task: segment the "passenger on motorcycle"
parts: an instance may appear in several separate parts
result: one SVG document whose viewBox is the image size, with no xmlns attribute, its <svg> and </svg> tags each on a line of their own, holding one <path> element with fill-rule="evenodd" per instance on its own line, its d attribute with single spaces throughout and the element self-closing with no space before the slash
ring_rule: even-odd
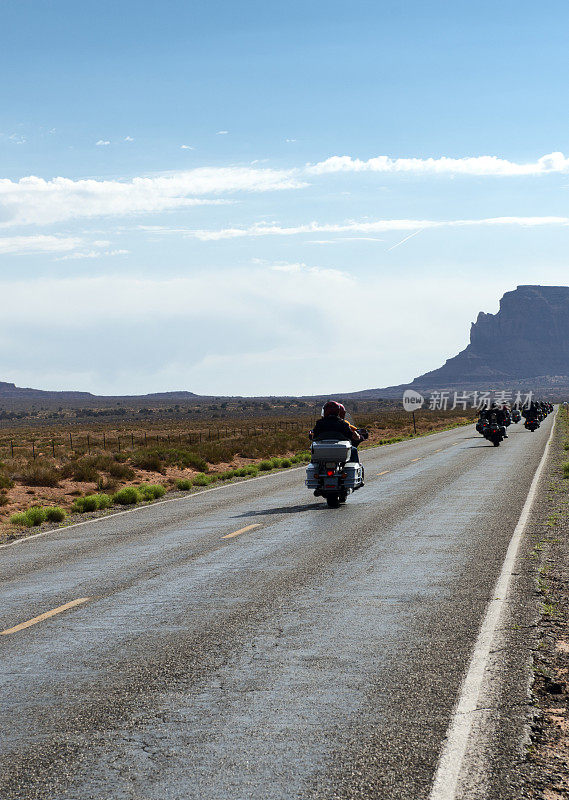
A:
<svg viewBox="0 0 569 800">
<path fill-rule="evenodd" d="M 325 403 L 322 409 L 322 416 L 316 423 L 310 434 L 311 440 L 321 440 L 335 438 L 348 440 L 352 443 L 352 447 L 350 459 L 351 462 L 359 463 L 359 459 L 357 446 L 364 438 L 358 432 L 356 428 L 345 420 L 346 411 L 344 406 L 340 403 L 330 400 Z"/>
</svg>

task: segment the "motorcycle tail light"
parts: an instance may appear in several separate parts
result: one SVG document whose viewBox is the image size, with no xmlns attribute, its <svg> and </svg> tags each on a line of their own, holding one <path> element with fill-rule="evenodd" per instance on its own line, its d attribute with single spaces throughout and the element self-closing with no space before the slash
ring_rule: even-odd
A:
<svg viewBox="0 0 569 800">
<path fill-rule="evenodd" d="M 334 470 L 327 470 L 327 476 L 330 477 L 334 475 Z"/>
</svg>

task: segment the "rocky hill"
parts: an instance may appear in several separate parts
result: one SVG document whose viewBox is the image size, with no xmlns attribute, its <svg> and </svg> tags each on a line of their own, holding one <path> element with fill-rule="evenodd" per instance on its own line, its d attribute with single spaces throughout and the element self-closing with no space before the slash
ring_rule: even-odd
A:
<svg viewBox="0 0 569 800">
<path fill-rule="evenodd" d="M 404 388 L 413 388 L 420 392 L 461 389 L 508 389 L 533 390 L 557 399 L 569 395 L 569 287 L 557 287 L 522 285 L 504 295 L 497 314 L 480 313 L 471 327 L 469 345 L 457 355 L 447 360 L 443 366 L 418 377 L 408 384 L 356 393 L 361 397 L 400 397 Z"/>
</svg>

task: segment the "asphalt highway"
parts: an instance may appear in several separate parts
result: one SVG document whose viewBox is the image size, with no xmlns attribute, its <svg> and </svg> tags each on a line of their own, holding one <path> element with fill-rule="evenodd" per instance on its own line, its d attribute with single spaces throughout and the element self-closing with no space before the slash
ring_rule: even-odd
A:
<svg viewBox="0 0 569 800">
<path fill-rule="evenodd" d="M 338 509 L 330 509 L 304 487 L 304 469 L 291 470 L 64 529 L 0 549 L 0 680 L 0 797 L 4 800 L 118 800 L 227 800 L 427 798 L 442 745 L 479 626 L 551 428 L 552 416 L 534 434 L 512 424 L 508 441 L 496 449 L 468 427 L 363 452 L 367 484 Z"/>
</svg>

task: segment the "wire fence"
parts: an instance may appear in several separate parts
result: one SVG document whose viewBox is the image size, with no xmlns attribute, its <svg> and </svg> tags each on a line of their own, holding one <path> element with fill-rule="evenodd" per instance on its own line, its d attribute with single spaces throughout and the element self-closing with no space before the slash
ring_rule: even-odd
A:
<svg viewBox="0 0 569 800">
<path fill-rule="evenodd" d="M 155 447 L 196 447 L 203 443 L 222 441 L 233 439 L 245 439 L 270 433 L 287 432 L 292 433 L 307 432 L 312 425 L 312 421 L 283 421 L 274 422 L 257 422 L 243 427 L 223 426 L 209 427 L 198 430 L 161 433 L 149 431 L 70 432 L 65 434 L 53 435 L 49 434 L 32 438 L 14 436 L 0 440 L 0 454 L 6 457 L 28 456 L 35 459 L 40 456 L 49 456 L 56 457 L 71 454 L 88 454 L 99 451 L 123 452 Z"/>
</svg>

